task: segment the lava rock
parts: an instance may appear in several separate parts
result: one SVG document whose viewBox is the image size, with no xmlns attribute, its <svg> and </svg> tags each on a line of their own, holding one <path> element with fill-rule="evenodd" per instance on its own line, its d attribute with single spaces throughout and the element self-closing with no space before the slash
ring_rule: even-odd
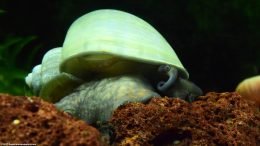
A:
<svg viewBox="0 0 260 146">
<path fill-rule="evenodd" d="M 0 94 L 0 145 L 5 143 L 12 144 L 23 144 L 50 145 L 67 145 L 96 146 L 103 145 L 99 131 L 93 127 L 89 126 L 83 120 L 78 120 L 63 112 L 58 111 L 53 104 L 44 101 L 39 98 L 35 97 L 31 97 L 13 96 L 5 94 Z"/>
<path fill-rule="evenodd" d="M 145 145 L 147 146 L 156 145 L 160 146 L 165 145 L 217 145 L 246 145 L 255 146 L 260 144 L 260 115 L 259 110 L 255 105 L 255 104 L 243 99 L 240 95 L 234 92 L 232 93 L 228 92 L 222 93 L 209 92 L 204 96 L 200 96 L 196 102 L 189 103 L 177 98 L 170 98 L 166 97 L 162 98 L 153 98 L 148 104 L 138 103 L 129 103 L 119 107 L 114 113 L 110 123 L 114 129 L 115 133 L 115 138 L 114 145 Z"/>
</svg>

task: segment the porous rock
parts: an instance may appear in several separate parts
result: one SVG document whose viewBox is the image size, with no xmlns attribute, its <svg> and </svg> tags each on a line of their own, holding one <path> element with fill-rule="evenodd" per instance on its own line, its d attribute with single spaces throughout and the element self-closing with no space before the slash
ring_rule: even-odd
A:
<svg viewBox="0 0 260 146">
<path fill-rule="evenodd" d="M 29 144 L 44 145 L 48 146 L 53 145 L 68 145 L 75 146 L 73 145 L 88 146 L 96 146 L 103 145 L 101 141 L 100 134 L 97 129 L 86 124 L 84 121 L 78 120 L 63 112 L 58 111 L 53 104 L 44 101 L 39 98 L 35 97 L 17 96 L 13 96 L 5 94 L 0 94 L 0 144 Z"/>
<path fill-rule="evenodd" d="M 210 92 L 204 96 L 200 96 L 196 102 L 189 103 L 177 98 L 170 98 L 166 97 L 162 98 L 153 98 L 148 104 L 138 103 L 130 103 L 119 107 L 114 113 L 110 123 L 114 128 L 115 132 L 115 139 L 114 144 L 117 145 L 161 145 L 159 146 L 168 145 L 219 145 L 248 145 L 253 146 L 260 145 L 260 116 L 259 111 L 254 104 L 243 99 L 239 94 L 230 92 L 220 93 Z"/>
</svg>

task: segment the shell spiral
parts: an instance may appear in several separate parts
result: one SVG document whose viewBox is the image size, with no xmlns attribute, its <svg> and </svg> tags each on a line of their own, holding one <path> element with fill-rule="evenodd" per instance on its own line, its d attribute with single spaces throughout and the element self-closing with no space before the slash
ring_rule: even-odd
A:
<svg viewBox="0 0 260 146">
<path fill-rule="evenodd" d="M 82 83 L 82 80 L 67 73 L 63 73 L 59 71 L 59 67 L 61 58 L 61 47 L 57 47 L 59 48 L 54 48 L 48 51 L 44 56 L 42 60 L 42 64 L 38 65 L 33 68 L 32 73 L 29 73 L 25 79 L 26 82 L 29 87 L 33 90 L 34 94 L 38 95 L 44 99 L 48 101 L 55 102 L 69 93 L 77 86 L 81 83 Z"/>
</svg>

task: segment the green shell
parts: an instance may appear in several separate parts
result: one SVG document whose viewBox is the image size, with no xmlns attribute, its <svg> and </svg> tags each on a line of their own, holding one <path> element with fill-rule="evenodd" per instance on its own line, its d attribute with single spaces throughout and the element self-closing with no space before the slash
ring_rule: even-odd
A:
<svg viewBox="0 0 260 146">
<path fill-rule="evenodd" d="M 40 91 L 40 97 L 41 97 L 47 101 L 56 102 L 61 98 L 68 94 L 75 88 L 83 82 L 79 79 L 70 74 L 61 72 L 59 71 L 59 67 L 61 59 L 61 47 L 60 47 L 49 50 L 46 54 L 45 54 L 42 60 L 41 75 L 41 81 L 42 87 Z"/>
<path fill-rule="evenodd" d="M 61 59 L 61 49 L 60 47 L 49 50 L 46 54 L 45 54 L 40 65 L 37 65 L 32 71 L 32 73 L 29 73 L 25 80 L 28 86 L 33 89 L 34 93 L 38 95 L 44 99 L 44 100 L 52 102 L 57 102 L 61 98 L 68 94 L 75 88 L 80 85 L 83 81 L 77 78 L 70 74 L 61 72 L 59 71 L 59 67 Z"/>
<path fill-rule="evenodd" d="M 72 24 L 67 33 L 62 50 L 62 62 L 60 68 L 61 71 L 67 72 L 82 78 L 86 77 L 88 75 L 100 73 L 103 74 L 119 74 L 122 72 L 136 71 L 140 64 L 152 66 L 166 64 L 173 66 L 179 69 L 180 75 L 184 78 L 188 78 L 189 74 L 183 66 L 173 49 L 160 33 L 149 24 L 143 20 L 131 14 L 118 10 L 104 9 L 102 10 L 97 10 L 84 15 L 79 18 Z M 139 68 L 141 71 L 143 68 Z"/>
<path fill-rule="evenodd" d="M 37 65 L 33 68 L 31 73 L 30 73 L 25 77 L 25 81 L 27 85 L 31 88 L 34 94 L 38 95 L 40 91 L 42 83 L 41 85 L 41 64 L 40 64 L 38 65 Z"/>
<path fill-rule="evenodd" d="M 41 81 L 42 87 L 40 91 L 40 97 L 41 97 L 47 101 L 54 102 L 56 102 L 66 95 L 70 93 L 71 91 L 82 83 L 82 81 L 72 75 L 66 73 L 62 73 L 59 71 L 59 67 L 61 58 L 61 47 L 60 47 L 49 50 L 44 56 L 43 56 L 41 68 Z"/>
</svg>

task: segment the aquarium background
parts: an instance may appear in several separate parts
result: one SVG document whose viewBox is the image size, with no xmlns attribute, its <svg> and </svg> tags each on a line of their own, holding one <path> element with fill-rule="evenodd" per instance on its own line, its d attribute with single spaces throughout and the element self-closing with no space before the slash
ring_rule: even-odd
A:
<svg viewBox="0 0 260 146">
<path fill-rule="evenodd" d="M 119 1 L 113 0 L 50 0 L 40 1 L 26 0 L 22 1 L 12 0 L 0 0 L 0 92 L 9 93 L 17 95 L 29 95 L 30 91 L 24 82 L 24 78 L 31 70 L 36 65 L 40 63 L 44 53 L 51 49 L 62 45 L 67 31 L 72 22 L 79 17 L 84 14 L 97 9 L 109 8 L 122 10 L 133 14 L 145 20 L 157 29 L 166 39 L 174 49 L 185 67 L 190 74 L 190 79 L 200 86 L 205 92 L 212 91 L 222 92 L 227 91 L 233 91 L 238 83 L 245 78 L 259 74 L 260 60 L 260 1 L 235 0 L 231 0 L 223 2 L 216 0 L 207 1 L 203 0 L 123 0 Z"/>
</svg>

